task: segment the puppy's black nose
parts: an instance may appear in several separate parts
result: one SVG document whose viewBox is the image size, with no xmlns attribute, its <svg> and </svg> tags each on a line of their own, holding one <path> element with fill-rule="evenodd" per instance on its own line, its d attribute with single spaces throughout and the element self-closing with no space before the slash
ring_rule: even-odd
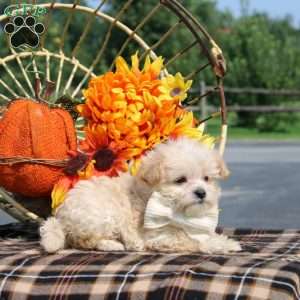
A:
<svg viewBox="0 0 300 300">
<path fill-rule="evenodd" d="M 198 189 L 194 191 L 194 193 L 199 199 L 203 200 L 206 196 L 206 191 L 204 189 L 200 188 L 198 188 Z"/>
</svg>

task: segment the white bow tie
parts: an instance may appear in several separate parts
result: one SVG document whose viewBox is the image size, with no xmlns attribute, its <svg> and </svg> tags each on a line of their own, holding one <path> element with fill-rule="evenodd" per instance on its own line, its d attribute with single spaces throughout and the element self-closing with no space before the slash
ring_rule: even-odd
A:
<svg viewBox="0 0 300 300">
<path fill-rule="evenodd" d="M 144 217 L 144 229 L 156 229 L 164 227 L 170 225 L 175 226 L 182 229 L 190 238 L 195 239 L 201 241 L 205 240 L 210 235 L 215 232 L 216 227 L 218 222 L 218 209 L 214 207 L 210 211 L 206 211 L 204 216 L 200 209 L 198 212 L 193 209 L 193 216 L 189 216 L 183 213 L 176 213 L 169 207 L 164 204 L 162 200 L 164 196 L 158 192 L 153 192 L 147 204 Z"/>
</svg>

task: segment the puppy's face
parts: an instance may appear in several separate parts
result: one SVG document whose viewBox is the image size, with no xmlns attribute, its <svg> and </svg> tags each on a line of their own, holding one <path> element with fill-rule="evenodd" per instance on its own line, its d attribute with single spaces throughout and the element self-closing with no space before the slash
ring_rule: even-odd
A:
<svg viewBox="0 0 300 300">
<path fill-rule="evenodd" d="M 157 190 L 161 190 L 167 196 L 165 201 L 169 201 L 168 205 L 176 211 L 189 210 L 195 207 L 200 207 L 204 210 L 217 204 L 220 193 L 221 192 L 215 180 L 226 177 L 229 173 L 224 162 L 217 152 L 208 149 L 203 145 L 196 141 L 185 138 L 172 141 L 168 141 L 167 143 L 159 145 L 144 158 L 140 170 L 137 175 L 152 191 Z"/>
</svg>

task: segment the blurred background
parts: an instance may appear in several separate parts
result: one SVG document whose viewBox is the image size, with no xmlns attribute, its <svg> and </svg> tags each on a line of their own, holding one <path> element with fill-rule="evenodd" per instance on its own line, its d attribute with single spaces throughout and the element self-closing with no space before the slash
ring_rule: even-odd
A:
<svg viewBox="0 0 300 300">
<path fill-rule="evenodd" d="M 196 16 L 218 43 L 222 49 L 228 65 L 228 72 L 225 78 L 225 89 L 229 113 L 229 141 L 225 156 L 231 171 L 231 178 L 223 184 L 223 197 L 221 201 L 221 225 L 226 226 L 266 228 L 299 228 L 300 224 L 300 60 L 300 2 L 292 0 L 274 0 L 270 1 L 250 0 L 185 0 L 181 3 Z M 152 45 L 174 23 L 174 19 L 163 9 L 158 12 L 155 20 L 147 22 L 143 28 L 143 36 L 147 36 L 147 41 Z M 88 61 L 92 53 L 97 51 L 99 45 L 93 42 L 107 30 L 107 24 L 95 19 L 91 25 L 93 29 L 80 50 L 81 61 Z M 137 19 L 146 14 L 159 0 L 133 1 L 130 9 L 121 20 L 131 28 L 136 28 Z M 97 66 L 95 72 L 100 74 L 108 69 L 114 56 L 118 52 L 126 37 L 119 32 L 112 32 L 108 45 L 109 50 Z M 158 46 L 155 52 L 166 57 L 172 57 L 174 50 L 188 42 L 190 37 L 184 30 L 178 29 L 173 38 Z M 47 36 L 49 49 L 59 48 L 61 30 L 66 18 L 62 13 L 56 13 L 53 17 Z M 206 93 L 211 88 L 214 79 L 211 72 L 204 71 L 193 79 L 194 83 L 191 92 L 192 96 Z M 194 48 L 187 56 L 171 65 L 168 71 L 189 74 L 199 59 L 197 55 L 193 55 Z M 85 24 L 85 19 L 81 16 L 76 16 L 65 44 L 65 52 L 74 47 L 75 41 Z M 202 117 L 216 110 L 217 101 L 212 93 L 192 108 Z M 126 1 L 109 1 L 101 8 L 105 13 L 114 15 Z M 208 132 L 214 135 L 219 134 L 219 120 L 209 120 L 207 127 Z M 94 7 L 100 2 L 95 0 L 85 1 L 81 0 L 79 4 Z M 127 57 L 136 50 L 129 44 L 122 55 Z M 2 212 L 0 213 L 0 224 L 12 220 Z M 11 1 L 1 1 L 0 7 L 1 13 Z M 0 47 L 0 57 L 7 55 L 7 47 Z M 6 36 L 1 32 L 0 41 L 2 46 L 5 42 Z M 9 81 L 8 75 L 0 73 L 2 80 Z M 49 1 L 37 1 L 37 3 L 44 3 Z M 58 1 L 68 3 L 74 1 Z M 58 67 L 52 64 L 53 69 Z"/>
</svg>

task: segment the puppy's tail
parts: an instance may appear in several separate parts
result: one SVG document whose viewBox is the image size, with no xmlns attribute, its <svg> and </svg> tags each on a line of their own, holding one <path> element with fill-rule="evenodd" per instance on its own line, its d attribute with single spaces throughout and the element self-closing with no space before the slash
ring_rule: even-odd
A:
<svg viewBox="0 0 300 300">
<path fill-rule="evenodd" d="M 65 248 L 65 240 L 66 240 L 64 231 L 63 230 L 62 226 L 58 219 L 54 217 L 50 217 L 44 222 L 40 228 L 41 244 L 45 251 L 49 253 L 53 253 L 57 252 L 57 251 Z"/>
</svg>

